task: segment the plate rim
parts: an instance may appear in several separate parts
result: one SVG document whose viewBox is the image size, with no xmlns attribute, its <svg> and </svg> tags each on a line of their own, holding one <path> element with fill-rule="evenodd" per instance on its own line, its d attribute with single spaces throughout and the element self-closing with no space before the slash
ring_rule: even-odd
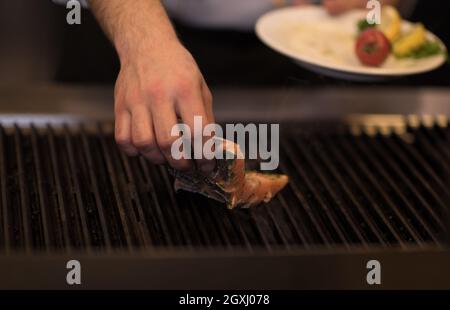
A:
<svg viewBox="0 0 450 310">
<path fill-rule="evenodd" d="M 258 37 L 265 45 L 281 54 L 290 58 L 297 62 L 304 63 L 331 70 L 350 74 L 379 77 L 391 77 L 413 75 L 429 72 L 438 68 L 444 64 L 446 60 L 445 54 L 436 55 L 436 62 L 424 67 L 413 67 L 392 71 L 392 68 L 382 68 L 363 66 L 361 65 L 360 69 L 356 69 L 351 66 L 340 65 L 330 66 L 320 61 L 312 60 L 307 57 L 303 57 L 289 48 L 281 46 L 266 34 L 264 28 L 264 24 L 266 20 L 276 15 L 280 15 L 286 12 L 310 10 L 314 10 L 323 12 L 324 9 L 318 6 L 311 5 L 300 7 L 288 7 L 272 10 L 259 17 L 255 25 L 255 32 Z M 428 30 L 426 35 L 438 41 L 447 53 L 447 48 L 441 39 Z M 411 22 L 403 20 L 403 24 L 412 24 Z M 349 12 L 362 11 L 357 9 Z"/>
</svg>

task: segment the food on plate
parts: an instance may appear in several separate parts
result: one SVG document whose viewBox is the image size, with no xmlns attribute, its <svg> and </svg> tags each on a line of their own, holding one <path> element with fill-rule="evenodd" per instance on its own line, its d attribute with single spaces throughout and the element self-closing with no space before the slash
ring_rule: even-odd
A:
<svg viewBox="0 0 450 310">
<path fill-rule="evenodd" d="M 445 48 L 441 46 L 440 42 L 427 38 L 427 31 L 423 24 L 415 24 L 409 29 L 402 29 L 402 19 L 398 11 L 393 6 L 383 6 L 380 25 L 373 25 L 368 23 L 365 19 L 358 22 L 357 26 L 359 33 L 356 43 L 356 53 L 362 64 L 369 66 L 381 66 L 391 53 L 398 59 L 407 58 L 411 58 L 418 59 L 433 56 L 445 52 Z M 384 46 L 387 40 L 388 47 Z"/>
<path fill-rule="evenodd" d="M 174 186 L 176 191 L 183 190 L 198 193 L 226 204 L 230 210 L 238 206 L 245 208 L 255 206 L 263 202 L 269 202 L 279 191 L 283 189 L 288 182 L 288 176 L 277 174 L 268 174 L 245 170 L 245 161 L 242 156 L 238 156 L 238 154 L 242 155 L 238 145 L 230 141 L 221 139 L 224 153 L 224 159 L 216 159 L 216 167 L 213 172 L 206 176 L 196 170 L 185 172 L 179 171 L 169 168 L 171 173 L 175 176 L 175 182 Z M 227 159 L 226 154 L 231 153 L 233 159 Z"/>
<path fill-rule="evenodd" d="M 409 33 L 403 36 L 397 41 L 393 44 L 393 52 L 395 56 L 400 57 L 404 57 L 415 51 L 421 47 L 426 43 L 427 43 L 425 27 L 421 24 L 417 24 Z"/>
<path fill-rule="evenodd" d="M 358 32 L 360 33 L 370 28 L 375 28 L 376 26 L 376 24 L 371 24 L 366 20 L 368 19 L 363 19 L 358 22 Z"/>
<path fill-rule="evenodd" d="M 374 28 L 369 28 L 362 32 L 359 36 L 357 40 L 356 47 L 356 53 L 359 59 L 364 65 L 371 66 L 378 66 L 382 64 L 387 58 L 390 52 L 390 43 L 386 36 L 380 31 Z"/>
<path fill-rule="evenodd" d="M 423 58 L 435 55 L 441 53 L 442 53 L 442 49 L 441 45 L 437 42 L 427 41 L 427 42 L 417 49 L 412 51 L 404 57 L 409 57 L 417 59 Z"/>
<path fill-rule="evenodd" d="M 401 34 L 401 28 L 402 20 L 400 15 L 396 8 L 392 6 L 385 6 L 382 11 L 381 18 L 381 24 L 377 27 L 381 30 L 391 43 L 395 42 L 399 38 Z"/>
</svg>

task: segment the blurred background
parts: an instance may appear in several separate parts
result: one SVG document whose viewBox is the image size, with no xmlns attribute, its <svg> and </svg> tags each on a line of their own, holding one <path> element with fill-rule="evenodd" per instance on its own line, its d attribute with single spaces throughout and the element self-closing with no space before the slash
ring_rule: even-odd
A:
<svg viewBox="0 0 450 310">
<path fill-rule="evenodd" d="M 449 163 L 450 67 L 448 63 L 429 73 L 374 83 L 343 81 L 307 71 L 262 44 L 253 32 L 197 29 L 173 20 L 180 38 L 195 57 L 213 93 L 216 120 L 220 122 L 261 121 L 286 125 L 281 143 L 282 171 L 292 179 L 286 191 L 270 205 L 233 214 L 205 199 L 174 194 L 166 169 L 149 165 L 143 158 L 129 158 L 118 152 L 113 137 L 113 89 L 119 66 L 116 53 L 88 9 L 83 9 L 81 25 L 67 25 L 67 9 L 48 0 L 0 0 L 0 219 L 0 288 L 68 288 L 61 275 L 65 262 L 58 262 L 52 255 L 24 260 L 17 256 L 2 256 L 3 249 L 22 250 L 27 254 L 38 248 L 52 254 L 55 248 L 73 256 L 72 248 L 90 254 L 93 248 L 147 249 L 151 255 L 128 254 L 121 257 L 86 257 L 83 267 L 90 271 L 88 288 L 255 288 L 296 289 L 300 288 L 367 289 L 362 273 L 367 260 L 377 256 L 387 265 L 383 289 L 449 289 L 449 252 L 442 247 L 441 213 L 448 205 Z M 450 1 L 418 0 L 409 20 L 422 22 L 450 47 Z M 106 128 L 81 126 L 68 130 L 66 126 L 74 117 L 76 122 L 84 119 L 107 120 Z M 175 250 L 174 257 L 152 256 L 154 244 L 157 249 Z M 249 257 L 240 253 L 241 245 L 253 250 Z M 198 257 L 188 246 L 195 245 L 201 252 Z M 337 122 L 320 122 L 322 118 L 339 118 Z M 315 246 L 326 246 L 327 252 L 315 251 Z M 352 127 L 341 127 L 344 116 Z M 107 216 L 106 226 L 101 221 L 104 209 Z M 436 121 L 424 115 L 441 115 Z M 352 113 L 363 117 L 351 120 Z M 68 222 L 62 220 L 66 211 Z M 156 212 L 161 205 L 162 215 Z"/>
<path fill-rule="evenodd" d="M 2 85 L 45 82 L 113 85 L 119 68 L 115 52 L 88 9 L 83 9 L 81 25 L 67 25 L 66 20 L 67 9 L 48 0 L 35 1 L 23 0 L 0 0 L 0 80 Z M 194 28 L 183 25 L 175 20 L 174 22 L 181 39 L 194 56 L 211 87 L 217 87 L 316 86 L 330 85 L 337 86 L 361 85 L 329 78 L 306 71 L 295 65 L 287 58 L 278 54 L 262 44 L 253 32 L 243 32 L 223 30 L 207 30 Z M 447 1 L 423 1 L 418 0 L 410 20 L 423 22 L 427 28 L 441 38 L 450 47 L 450 22 L 448 17 L 449 5 Z M 450 66 L 446 65 L 434 72 L 386 82 L 394 86 L 415 85 L 446 87 L 450 86 Z"/>
</svg>

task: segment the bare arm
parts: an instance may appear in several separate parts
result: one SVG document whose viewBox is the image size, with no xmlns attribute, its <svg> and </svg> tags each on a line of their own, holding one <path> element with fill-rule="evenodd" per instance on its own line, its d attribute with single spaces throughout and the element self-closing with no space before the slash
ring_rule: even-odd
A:
<svg viewBox="0 0 450 310">
<path fill-rule="evenodd" d="M 113 42 L 118 52 L 121 59 L 126 58 L 129 52 L 135 52 L 147 44 L 154 47 L 159 43 L 172 43 L 178 41 L 176 35 L 161 3 L 157 0 L 133 0 L 132 2 L 116 0 L 90 0 L 90 6 L 95 15 L 105 32 Z"/>
<path fill-rule="evenodd" d="M 115 89 L 115 138 L 120 147 L 129 155 L 141 154 L 154 163 L 159 164 L 167 162 L 176 169 L 184 170 L 192 167 L 192 162 L 185 160 L 174 160 L 170 152 L 172 143 L 177 137 L 171 137 L 171 129 L 180 119 L 192 128 L 194 116 L 203 116 L 203 125 L 214 122 L 212 110 L 212 99 L 211 94 L 192 56 L 180 43 L 162 5 L 159 0 L 89 0 L 90 5 L 94 14 L 113 43 L 119 55 L 121 66 Z M 198 161 L 199 167 L 208 172 L 214 167 L 210 161 Z"/>
</svg>

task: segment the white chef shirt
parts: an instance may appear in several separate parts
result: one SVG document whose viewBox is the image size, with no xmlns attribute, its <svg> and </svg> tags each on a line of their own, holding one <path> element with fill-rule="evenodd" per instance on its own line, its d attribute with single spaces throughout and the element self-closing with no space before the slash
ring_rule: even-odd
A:
<svg viewBox="0 0 450 310">
<path fill-rule="evenodd" d="M 274 8 L 273 0 L 162 0 L 169 14 L 179 20 L 188 24 L 199 27 L 212 28 L 221 28 L 243 30 L 252 30 L 256 21 L 261 15 Z"/>
<path fill-rule="evenodd" d="M 169 15 L 187 24 L 199 27 L 212 28 L 221 28 L 243 30 L 252 30 L 257 18 L 274 7 L 274 0 L 162 0 L 163 3 L 167 10 Z M 55 3 L 66 4 L 69 0 L 53 0 Z M 84 7 L 88 6 L 87 0 L 78 0 Z M 132 6 L 133 0 L 122 0 L 129 1 Z"/>
<path fill-rule="evenodd" d="M 220 28 L 242 30 L 252 30 L 256 21 L 261 15 L 274 8 L 274 3 L 279 2 L 290 2 L 289 0 L 285 1 L 263 0 L 162 0 L 170 16 L 190 25 L 207 28 Z M 407 17 L 411 14 L 417 0 L 407 0 L 401 1 L 400 10 L 403 16 Z M 55 2 L 64 4 L 70 0 L 52 0 Z M 87 0 L 79 0 L 84 7 L 88 6 Z M 316 0 L 311 0 L 311 2 L 318 3 L 322 1 Z M 129 1 L 132 6 L 133 0 L 122 0 Z"/>
</svg>

